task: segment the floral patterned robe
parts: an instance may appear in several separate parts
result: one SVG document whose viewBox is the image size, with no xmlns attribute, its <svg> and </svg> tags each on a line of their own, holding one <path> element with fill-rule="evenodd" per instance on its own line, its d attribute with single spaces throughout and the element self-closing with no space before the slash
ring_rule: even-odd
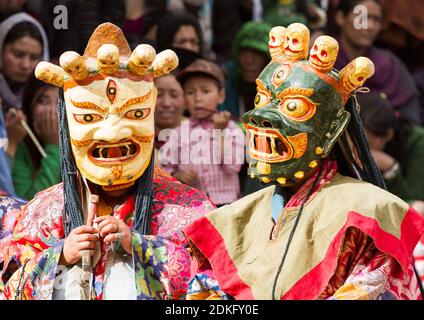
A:
<svg viewBox="0 0 424 320">
<path fill-rule="evenodd" d="M 5 257 L 4 253 L 7 249 L 10 244 L 12 237 L 14 225 L 16 224 L 16 220 L 19 216 L 20 211 L 27 202 L 27 201 L 11 195 L 4 192 L 0 192 L 0 274 L 2 274 L 4 263 Z M 1 293 L 3 290 L 3 283 L 0 277 L 0 300 L 2 296 Z"/>
<path fill-rule="evenodd" d="M 137 299 L 178 299 L 185 296 L 190 275 L 190 257 L 185 239 L 180 230 L 212 209 L 214 205 L 201 192 L 179 182 L 159 169 L 155 169 L 154 180 L 154 196 L 151 235 L 143 235 L 132 229 L 133 261 Z M 19 269 L 5 283 L 3 293 L 5 299 L 52 299 L 55 280 L 59 272 L 58 264 L 64 241 L 63 212 L 64 208 L 62 184 L 58 184 L 37 194 L 35 198 L 23 209 L 14 226 L 14 231 L 7 248 L 3 248 L 2 252 L 5 256 L 4 272 L 12 259 L 18 262 Z M 101 257 L 94 269 L 93 284 L 95 299 L 103 299 L 104 276 L 109 246 L 101 242 Z M 135 207 L 135 197 L 131 194 L 124 203 L 113 208 L 113 215 L 124 221 L 131 227 L 133 222 Z"/>
</svg>

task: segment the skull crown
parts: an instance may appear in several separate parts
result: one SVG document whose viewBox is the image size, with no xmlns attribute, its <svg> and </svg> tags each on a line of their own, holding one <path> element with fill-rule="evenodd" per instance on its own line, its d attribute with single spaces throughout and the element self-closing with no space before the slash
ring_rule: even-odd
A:
<svg viewBox="0 0 424 320">
<path fill-rule="evenodd" d="M 167 74 L 173 70 L 178 66 L 178 56 L 171 50 L 165 50 L 157 54 L 154 48 L 147 44 L 139 44 L 132 53 L 128 44 L 121 30 L 111 23 L 104 23 L 97 28 L 91 37 L 88 43 L 83 56 L 79 55 L 77 52 L 69 51 L 63 53 L 59 60 L 59 66 L 44 61 L 39 63 L 35 70 L 35 74 L 38 79 L 50 84 L 60 87 L 63 87 L 65 81 L 70 78 L 77 81 L 82 81 L 91 74 L 101 73 L 108 75 L 112 75 L 119 71 L 129 72 L 136 76 L 140 76 L 152 79 Z"/>
<path fill-rule="evenodd" d="M 305 25 L 298 23 L 293 23 L 286 28 L 279 26 L 272 28 L 269 34 L 270 39 L 268 44 L 271 57 L 273 61 L 294 63 L 308 59 L 307 61 L 309 65 L 315 72 L 320 73 L 331 74 L 337 78 L 339 90 L 345 100 L 353 92 L 364 84 L 364 82 L 374 74 L 375 70 L 373 62 L 369 59 L 365 57 L 359 57 L 353 60 L 338 73 L 333 68 L 336 61 L 339 49 L 338 43 L 334 38 L 325 35 L 317 37 L 309 51 L 310 34 L 309 30 Z M 308 50 L 309 52 L 309 60 L 308 57 Z"/>
</svg>

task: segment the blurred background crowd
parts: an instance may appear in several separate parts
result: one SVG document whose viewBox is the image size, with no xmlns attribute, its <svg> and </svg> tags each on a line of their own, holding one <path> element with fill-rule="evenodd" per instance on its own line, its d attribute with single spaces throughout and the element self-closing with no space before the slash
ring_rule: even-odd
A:
<svg viewBox="0 0 424 320">
<path fill-rule="evenodd" d="M 268 51 L 269 31 L 275 25 L 287 26 L 295 22 L 305 23 L 311 30 L 311 40 L 322 34 L 330 34 L 339 41 L 340 47 L 336 68 L 340 69 L 354 58 L 362 55 L 372 59 L 376 67 L 376 73 L 366 84 L 371 93 L 358 95 L 363 122 L 373 155 L 385 179 L 389 190 L 424 212 L 424 77 L 424 1 L 420 0 L 322 0 L 47 0 L 0 0 L 0 190 L 13 194 L 25 199 L 31 199 L 37 192 L 60 182 L 60 173 L 56 106 L 60 91 L 35 79 L 33 73 L 38 61 L 47 60 L 57 64 L 61 53 L 71 50 L 83 53 L 89 37 L 99 24 L 108 21 L 120 26 L 133 50 L 139 43 L 148 43 L 158 51 L 173 49 L 181 60 L 178 70 L 156 80 L 158 95 L 156 110 L 156 129 L 177 128 L 184 121 L 195 121 L 193 125 L 222 129 L 239 125 L 239 115 L 253 108 L 256 91 L 255 79 L 270 60 Z M 206 194 L 214 196 L 214 191 L 221 182 L 233 196 L 231 200 L 213 199 L 218 205 L 231 201 L 262 187 L 247 177 L 246 165 L 231 167 L 232 180 L 224 181 L 227 171 L 205 174 L 204 168 L 174 168 L 169 172 L 182 182 L 201 187 Z M 203 86 L 179 75 L 187 68 L 215 81 L 216 88 L 207 89 L 208 82 Z M 368 13 L 367 28 L 361 29 L 355 28 L 354 20 L 358 18 L 357 4 L 365 7 Z M 63 4 L 67 12 L 67 29 L 55 28 L 55 20 L 61 12 L 54 9 Z M 218 67 L 214 72 L 202 72 L 199 58 Z M 28 132 L 29 127 L 41 145 L 36 145 Z M 157 139 L 157 149 L 164 143 Z M 214 102 L 207 106 L 205 100 Z"/>
</svg>

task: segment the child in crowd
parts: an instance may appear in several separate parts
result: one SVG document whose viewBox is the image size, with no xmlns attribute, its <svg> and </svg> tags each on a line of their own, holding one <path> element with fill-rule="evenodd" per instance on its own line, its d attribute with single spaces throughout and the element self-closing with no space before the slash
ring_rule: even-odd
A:
<svg viewBox="0 0 424 320">
<path fill-rule="evenodd" d="M 240 128 L 230 118 L 231 114 L 227 111 L 219 112 L 218 107 L 225 99 L 225 80 L 223 72 L 217 64 L 198 58 L 176 77 L 183 85 L 186 106 L 191 115 L 188 122 L 184 123 L 171 134 L 167 142 L 161 151 L 161 159 L 165 169 L 172 174 L 175 178 L 184 183 L 199 189 L 206 193 L 218 207 L 236 201 L 240 195 L 240 186 L 238 176 L 244 157 L 244 135 Z M 178 157 L 174 157 L 178 148 Z"/>
</svg>

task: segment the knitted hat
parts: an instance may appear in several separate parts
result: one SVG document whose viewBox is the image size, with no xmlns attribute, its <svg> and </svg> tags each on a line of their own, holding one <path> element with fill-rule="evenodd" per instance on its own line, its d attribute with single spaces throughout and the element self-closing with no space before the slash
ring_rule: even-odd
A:
<svg viewBox="0 0 424 320">
<path fill-rule="evenodd" d="M 269 32 L 272 27 L 269 23 L 251 21 L 244 24 L 239 31 L 236 36 L 234 47 L 234 57 L 237 57 L 241 48 L 248 48 L 256 50 L 262 53 L 267 56 L 269 56 L 268 46 L 269 36 Z"/>
</svg>

